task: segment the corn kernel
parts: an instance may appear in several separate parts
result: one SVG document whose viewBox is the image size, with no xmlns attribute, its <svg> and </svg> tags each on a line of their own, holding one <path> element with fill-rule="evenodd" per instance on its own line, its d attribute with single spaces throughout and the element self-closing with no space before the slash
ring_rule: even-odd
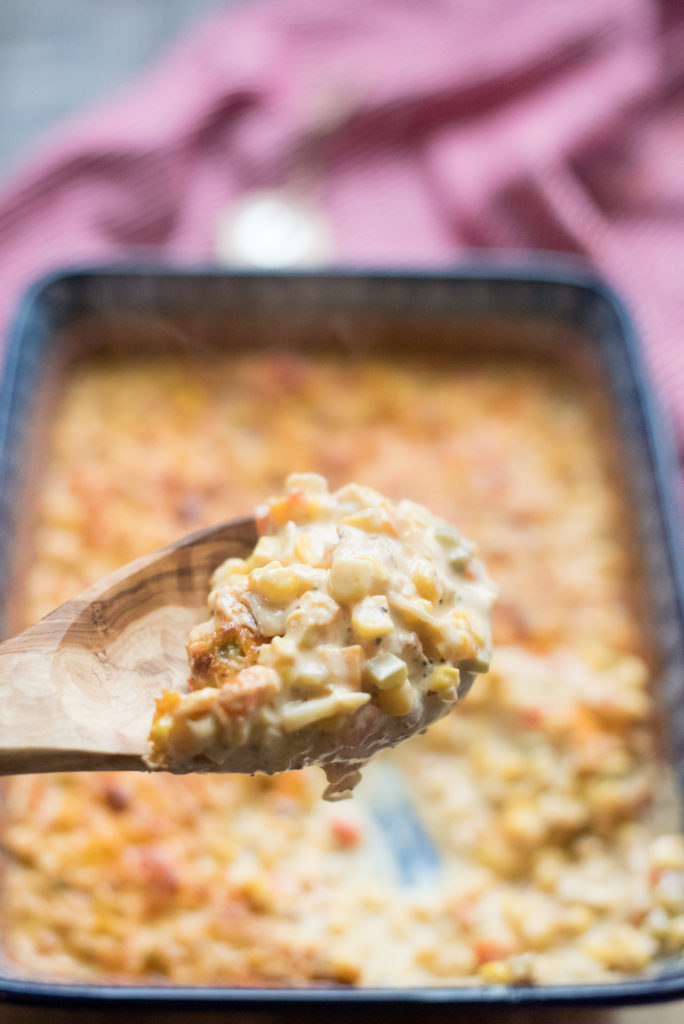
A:
<svg viewBox="0 0 684 1024">
<path fill-rule="evenodd" d="M 320 507 L 319 501 L 313 496 L 308 495 L 305 491 L 300 489 L 288 493 L 285 497 L 269 502 L 270 515 L 274 523 L 281 528 L 289 521 L 300 524 L 312 522 L 318 514 Z"/>
<path fill-rule="evenodd" d="M 668 915 L 664 909 L 659 907 L 654 907 L 647 916 L 646 920 L 646 924 L 651 935 L 662 942 L 665 940 L 669 931 L 672 918 Z"/>
<path fill-rule="evenodd" d="M 265 566 L 275 561 L 279 560 L 281 546 L 277 537 L 268 535 L 261 536 L 248 560 L 248 565 L 250 570 L 256 568 Z"/>
<path fill-rule="evenodd" d="M 611 665 L 611 676 L 619 680 L 623 686 L 642 688 L 647 685 L 649 678 L 649 674 L 648 667 L 642 659 L 635 656 L 625 655 L 620 658 L 615 664 Z"/>
<path fill-rule="evenodd" d="M 657 837 L 651 842 L 649 852 L 651 865 L 655 868 L 665 870 L 684 870 L 684 837 L 666 834 Z"/>
<path fill-rule="evenodd" d="M 150 733 L 150 738 L 153 743 L 161 743 L 167 739 L 173 723 L 173 719 L 171 715 L 164 715 L 153 723 Z"/>
<path fill-rule="evenodd" d="M 684 949 L 684 914 L 675 917 L 670 920 L 670 925 L 667 935 L 667 947 L 669 951 L 678 952 Z"/>
<path fill-rule="evenodd" d="M 417 951 L 415 959 L 417 964 L 439 978 L 460 977 L 470 975 L 477 969 L 477 959 L 474 952 L 467 943 L 451 941 L 447 943 L 435 943 Z"/>
<path fill-rule="evenodd" d="M 290 473 L 285 482 L 285 490 L 288 494 L 294 491 L 303 491 L 307 494 L 328 494 L 328 484 L 326 478 L 319 474 L 308 472 Z"/>
<path fill-rule="evenodd" d="M 302 532 L 296 539 L 294 549 L 294 555 L 297 560 L 310 566 L 319 568 L 326 567 L 329 560 L 329 547 L 321 537 L 315 534 L 308 532 Z"/>
<path fill-rule="evenodd" d="M 536 884 L 542 889 L 554 890 L 566 866 L 566 861 L 561 851 L 553 847 L 543 848 L 536 854 L 533 869 L 533 877 Z"/>
<path fill-rule="evenodd" d="M 274 636 L 270 644 L 264 646 L 260 649 L 259 656 L 259 663 L 279 669 L 285 666 L 289 667 L 295 664 L 297 656 L 297 648 L 293 640 L 288 637 Z"/>
<path fill-rule="evenodd" d="M 563 930 L 574 935 L 581 935 L 587 932 L 594 924 L 596 920 L 596 916 L 590 907 L 581 904 L 577 904 L 567 908 L 562 914 L 560 923 Z"/>
<path fill-rule="evenodd" d="M 375 558 L 364 555 L 355 558 L 341 555 L 333 559 L 330 574 L 329 584 L 332 595 L 341 603 L 354 603 L 359 601 L 386 581 L 386 576 Z"/>
<path fill-rule="evenodd" d="M 204 747 L 210 743 L 216 738 L 217 726 L 215 719 L 210 715 L 205 715 L 198 718 L 188 720 L 188 728 L 197 744 L 199 748 Z"/>
<path fill-rule="evenodd" d="M 680 872 L 667 870 L 661 875 L 653 888 L 653 896 L 656 904 L 665 909 L 668 913 L 673 914 L 684 912 L 684 873 Z"/>
<path fill-rule="evenodd" d="M 448 660 L 467 661 L 470 668 L 480 657 L 482 653 L 478 649 L 475 643 L 469 621 L 461 617 L 459 613 L 455 613 L 450 620 L 444 623 L 440 637 L 435 637 L 435 645 L 442 657 Z"/>
<path fill-rule="evenodd" d="M 282 604 L 297 597 L 321 584 L 325 577 L 323 570 L 316 570 L 308 566 L 282 566 L 276 562 L 271 562 L 267 566 L 253 570 L 250 574 L 250 587 L 254 593 L 258 594 L 275 603 Z"/>
<path fill-rule="evenodd" d="M 534 971 L 534 957 L 528 952 L 513 957 L 508 960 L 489 961 L 480 967 L 480 975 L 486 981 L 492 984 L 523 985 L 533 984 L 535 980 Z"/>
<path fill-rule="evenodd" d="M 292 667 L 289 674 L 290 685 L 315 688 L 322 686 L 326 681 L 328 677 L 328 670 L 319 660 L 307 659 L 301 660 Z"/>
<path fill-rule="evenodd" d="M 437 694 L 447 696 L 453 691 L 457 692 L 460 681 L 460 673 L 458 669 L 449 665 L 439 665 L 431 674 L 428 684 L 428 690 Z"/>
<path fill-rule="evenodd" d="M 591 956 L 609 969 L 630 973 L 635 973 L 643 969 L 657 952 L 656 941 L 649 935 L 630 925 L 621 923 L 595 930 L 584 939 L 583 948 Z"/>
<path fill-rule="evenodd" d="M 418 593 L 421 597 L 433 602 L 439 601 L 443 594 L 443 587 L 434 568 L 428 560 L 422 558 L 417 560 L 412 575 L 412 581 Z"/>
<path fill-rule="evenodd" d="M 508 961 L 494 960 L 485 963 L 480 966 L 479 973 L 483 980 L 490 984 L 506 985 L 510 984 L 513 979 L 513 971 Z"/>
<path fill-rule="evenodd" d="M 346 515 L 341 521 L 345 524 L 370 533 L 381 534 L 397 537 L 397 530 L 387 511 L 378 505 Z"/>
<path fill-rule="evenodd" d="M 646 719 L 651 711 L 651 700 L 647 692 L 634 688 L 623 688 L 612 710 L 615 717 L 637 722 Z"/>
<path fill-rule="evenodd" d="M 365 639 L 372 639 L 388 635 L 393 631 L 394 626 L 385 597 L 381 595 L 377 595 L 364 599 L 354 607 L 351 618 L 352 626 L 358 636 Z"/>
<path fill-rule="evenodd" d="M 253 570 L 250 574 L 250 587 L 256 593 L 275 603 L 284 603 L 297 597 L 298 582 L 294 570 L 290 567 L 285 567 L 275 562 L 271 562 L 266 567 Z"/>
<path fill-rule="evenodd" d="M 408 670 L 406 664 L 398 657 L 390 653 L 382 653 L 369 660 L 365 667 L 363 675 L 366 683 L 386 691 L 402 686 L 407 679 Z"/>
<path fill-rule="evenodd" d="M 380 690 L 375 696 L 375 702 L 383 711 L 392 716 L 399 717 L 407 715 L 414 709 L 416 702 L 416 694 L 410 683 L 406 679 L 400 686 L 390 689 Z"/>
<path fill-rule="evenodd" d="M 427 641 L 437 644 L 445 643 L 443 623 L 433 614 L 430 602 L 421 598 L 408 599 L 403 595 L 394 593 L 389 595 L 390 604 L 394 611 L 399 614 L 404 622 L 416 631 L 423 642 Z"/>
<path fill-rule="evenodd" d="M 501 825 L 505 834 L 517 842 L 530 846 L 538 844 L 545 838 L 547 830 L 545 823 L 536 804 L 532 800 L 521 799 L 511 802 L 505 809 L 502 816 Z"/>
<path fill-rule="evenodd" d="M 459 628 L 470 629 L 472 628 L 472 617 L 468 612 L 460 609 L 454 609 L 449 616 L 452 623 Z"/>
</svg>

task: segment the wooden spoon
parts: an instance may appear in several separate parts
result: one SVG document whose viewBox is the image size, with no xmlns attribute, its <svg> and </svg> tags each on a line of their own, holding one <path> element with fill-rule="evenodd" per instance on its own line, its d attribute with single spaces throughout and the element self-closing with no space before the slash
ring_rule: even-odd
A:
<svg viewBox="0 0 684 1024">
<path fill-rule="evenodd" d="M 143 760 L 156 700 L 163 690 L 183 688 L 189 673 L 185 643 L 190 628 L 205 617 L 211 574 L 220 563 L 230 556 L 247 557 L 257 540 L 256 521 L 245 517 L 196 533 L 150 555 L 144 556 L 106 577 L 22 633 L 0 644 L 0 774 L 90 770 L 149 770 Z"/>
</svg>

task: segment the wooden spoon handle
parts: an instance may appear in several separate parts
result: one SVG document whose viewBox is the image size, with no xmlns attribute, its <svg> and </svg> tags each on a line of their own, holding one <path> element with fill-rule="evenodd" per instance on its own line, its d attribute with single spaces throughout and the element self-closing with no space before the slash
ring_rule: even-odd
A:
<svg viewBox="0 0 684 1024">
<path fill-rule="evenodd" d="M 70 770 L 148 769 L 143 759 L 156 698 L 165 689 L 177 689 L 186 682 L 188 671 L 185 642 L 189 629 L 204 616 L 211 572 L 229 555 L 247 554 L 257 540 L 254 519 L 243 519 L 207 530 L 138 560 L 108 576 L 19 635 L 0 644 L 0 774 Z"/>
<path fill-rule="evenodd" d="M 36 625 L 0 645 L 0 775 L 67 770 L 95 770 L 115 768 L 145 768 L 140 755 L 98 749 L 100 728 L 98 724 L 104 717 L 100 709 L 89 716 L 84 697 L 79 688 L 69 684 L 69 675 L 60 670 L 59 647 L 71 616 L 60 610 Z"/>
<path fill-rule="evenodd" d="M 64 632 L 62 622 L 51 617 L 0 645 L 0 775 L 57 770 L 86 770 L 101 766 L 98 751 L 86 749 L 90 745 L 68 711 L 74 694 L 64 690 L 54 672 L 54 661 Z"/>
</svg>

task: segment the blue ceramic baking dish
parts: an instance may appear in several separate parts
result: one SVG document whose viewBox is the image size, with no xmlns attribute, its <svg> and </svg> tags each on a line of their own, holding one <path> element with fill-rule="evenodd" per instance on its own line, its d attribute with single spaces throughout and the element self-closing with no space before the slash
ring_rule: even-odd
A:
<svg viewBox="0 0 684 1024">
<path fill-rule="evenodd" d="M 22 300 L 12 328 L 0 389 L 0 574 L 12 583 L 0 592 L 0 627 L 5 634 L 14 630 L 13 596 L 21 586 L 22 548 L 30 524 L 33 478 L 49 425 L 50 402 L 63 368 L 85 351 L 112 347 L 161 349 L 170 345 L 216 343 L 219 336 L 260 344 L 260 324 L 279 323 L 278 345 L 305 336 L 312 345 L 333 326 L 345 344 L 355 345 L 353 325 L 389 317 L 413 327 L 413 347 L 429 347 L 434 324 L 464 324 L 485 342 L 501 325 L 534 347 L 557 346 L 571 359 L 578 349 L 587 352 L 613 406 L 624 479 L 634 516 L 634 527 L 645 549 L 645 586 L 649 594 L 660 675 L 657 695 L 663 724 L 663 748 L 678 784 L 680 809 L 684 787 L 684 596 L 673 450 L 649 389 L 634 327 L 623 305 L 603 282 L 581 265 L 541 254 L 531 263 L 482 261 L 448 271 L 427 272 L 341 271 L 283 274 L 135 267 L 78 268 L 41 279 Z M 334 1005 L 351 1013 L 409 1005 L 431 1007 L 633 1004 L 684 997 L 684 960 L 663 965 L 659 973 L 618 983 L 540 987 L 492 987 L 360 989 L 268 989 L 62 984 L 24 977 L 0 966 L 0 1000 L 38 1003 L 153 1004 L 237 1008 L 330 1012 Z"/>
</svg>

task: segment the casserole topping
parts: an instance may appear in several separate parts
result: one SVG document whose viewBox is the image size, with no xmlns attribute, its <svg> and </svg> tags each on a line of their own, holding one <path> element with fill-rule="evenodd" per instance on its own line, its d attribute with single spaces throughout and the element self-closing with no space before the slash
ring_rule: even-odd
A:
<svg viewBox="0 0 684 1024">
<path fill-rule="evenodd" d="M 474 673 L 487 671 L 491 655 L 490 617 L 495 591 L 470 542 L 423 506 L 405 499 L 394 504 L 370 488 L 351 483 L 331 494 L 324 477 L 309 473 L 290 475 L 284 493 L 256 511 L 261 537 L 248 559 L 230 558 L 215 571 L 208 603 L 210 618 L 195 628 L 188 639 L 191 693 L 165 692 L 159 701 L 150 735 L 150 767 L 177 770 L 232 768 L 237 747 L 241 764 L 271 773 L 318 762 L 327 770 L 329 799 L 344 795 L 360 777 L 357 767 L 382 747 L 392 746 L 446 714 L 469 689 Z"/>
</svg>

